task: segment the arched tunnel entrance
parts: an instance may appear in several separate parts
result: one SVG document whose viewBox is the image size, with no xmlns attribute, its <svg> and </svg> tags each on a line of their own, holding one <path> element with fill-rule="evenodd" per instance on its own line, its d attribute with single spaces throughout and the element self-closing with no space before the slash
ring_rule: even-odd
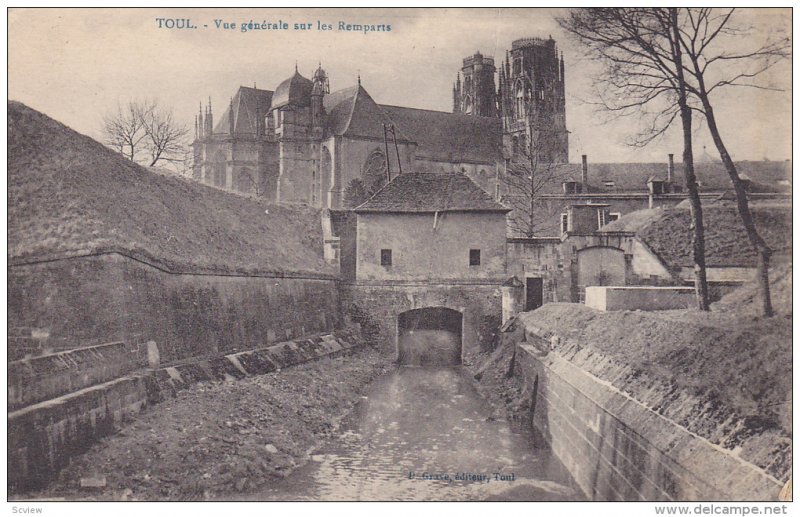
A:
<svg viewBox="0 0 800 517">
<path fill-rule="evenodd" d="M 409 310 L 398 315 L 397 328 L 398 363 L 402 365 L 429 366 L 448 366 L 461 364 L 463 316 L 459 311 L 442 307 L 425 308 Z"/>
</svg>

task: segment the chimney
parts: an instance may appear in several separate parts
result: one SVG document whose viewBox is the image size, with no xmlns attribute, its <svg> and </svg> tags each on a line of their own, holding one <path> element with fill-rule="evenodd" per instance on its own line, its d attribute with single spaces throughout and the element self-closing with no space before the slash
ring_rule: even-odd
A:
<svg viewBox="0 0 800 517">
<path fill-rule="evenodd" d="M 581 179 L 581 183 L 584 185 L 584 189 L 588 183 L 588 166 L 587 155 L 583 154 L 582 157 Z"/>
<path fill-rule="evenodd" d="M 674 169 L 674 156 L 671 152 L 668 156 L 667 182 L 670 183 L 673 181 Z"/>
</svg>

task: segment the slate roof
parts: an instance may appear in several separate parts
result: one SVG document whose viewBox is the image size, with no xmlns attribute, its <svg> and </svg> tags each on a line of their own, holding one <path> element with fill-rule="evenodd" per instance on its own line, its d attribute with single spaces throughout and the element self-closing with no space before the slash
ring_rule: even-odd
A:
<svg viewBox="0 0 800 517">
<path fill-rule="evenodd" d="M 241 86 L 231 101 L 233 112 L 230 104 L 214 129 L 214 134 L 230 135 L 230 118 L 233 113 L 234 121 L 234 135 L 256 135 L 256 114 L 259 113 L 261 117 L 265 117 L 270 108 L 273 97 L 272 91 Z"/>
<path fill-rule="evenodd" d="M 385 112 L 371 97 L 362 86 L 358 85 L 333 92 L 323 98 L 323 104 L 327 112 L 326 127 L 330 135 L 373 138 L 384 140 L 383 124 L 393 124 Z M 402 126 L 397 125 L 397 140 L 404 142 L 413 141 L 403 131 Z"/>
<path fill-rule="evenodd" d="M 276 89 L 273 98 L 273 108 L 282 107 L 291 104 L 299 106 L 306 107 L 310 105 L 310 96 L 313 86 L 312 81 L 304 77 L 296 70 L 294 75 L 280 83 Z"/>
<path fill-rule="evenodd" d="M 397 140 L 403 142 L 414 142 L 418 144 L 416 157 L 438 161 L 494 164 L 497 160 L 501 160 L 502 124 L 500 119 L 465 115 L 420 109 L 377 104 L 363 87 L 359 85 L 332 92 L 323 99 L 327 114 L 326 125 L 330 135 L 373 138 L 383 140 L 383 124 L 393 124 L 397 131 Z"/>
<path fill-rule="evenodd" d="M 496 202 L 482 189 L 463 174 L 407 173 L 399 175 L 373 195 L 374 196 L 354 210 L 359 213 L 368 212 L 399 212 L 420 213 L 468 211 L 489 212 L 508 212 L 509 209 Z"/>
<path fill-rule="evenodd" d="M 498 160 L 502 161 L 502 121 L 498 118 L 482 117 L 419 109 L 386 105 L 380 106 L 402 131 L 418 144 L 416 157 L 437 161 L 478 163 L 494 165 Z"/>
<path fill-rule="evenodd" d="M 588 173 L 589 193 L 624 193 L 647 192 L 647 182 L 649 178 L 667 180 L 667 164 L 666 160 L 662 163 L 588 163 Z M 740 175 L 745 175 L 753 181 L 752 192 L 791 192 L 791 185 L 782 186 L 777 183 L 782 180 L 791 182 L 792 167 L 791 162 L 775 161 L 741 161 L 736 163 Z M 728 174 L 721 162 L 697 163 L 694 169 L 700 185 L 698 189 L 702 192 L 719 192 L 732 188 Z M 565 180 L 569 179 L 580 182 L 581 176 L 581 163 L 559 165 L 553 176 Z M 672 182 L 681 186 L 686 193 L 682 163 L 676 163 Z M 542 194 L 564 194 L 560 180 L 546 185 Z M 613 182 L 613 186 L 606 186 L 605 182 Z"/>
<path fill-rule="evenodd" d="M 631 231 L 659 257 L 670 268 L 693 267 L 690 224 L 692 216 L 687 208 L 676 207 L 668 209 L 643 210 L 632 212 L 603 227 L 599 232 Z M 756 258 L 748 239 L 735 206 L 730 203 L 704 203 L 704 218 L 707 265 L 711 267 L 733 266 L 744 267 L 756 267 Z M 776 255 L 792 254 L 792 221 L 791 206 L 763 205 L 751 207 L 756 227 Z"/>
</svg>

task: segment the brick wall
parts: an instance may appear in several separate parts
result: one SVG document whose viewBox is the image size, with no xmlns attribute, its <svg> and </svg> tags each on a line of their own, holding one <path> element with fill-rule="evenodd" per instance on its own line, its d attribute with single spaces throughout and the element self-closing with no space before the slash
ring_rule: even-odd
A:
<svg viewBox="0 0 800 517">
<path fill-rule="evenodd" d="M 281 278 L 192 274 L 171 274 L 117 254 L 67 259 L 33 265 L 8 267 L 8 328 L 31 328 L 48 337 L 41 345 L 45 349 L 62 350 L 115 341 L 138 343 L 153 340 L 159 345 L 162 360 L 171 361 L 252 347 L 308 334 L 333 330 L 338 322 L 338 294 L 335 280 L 320 278 Z"/>
</svg>

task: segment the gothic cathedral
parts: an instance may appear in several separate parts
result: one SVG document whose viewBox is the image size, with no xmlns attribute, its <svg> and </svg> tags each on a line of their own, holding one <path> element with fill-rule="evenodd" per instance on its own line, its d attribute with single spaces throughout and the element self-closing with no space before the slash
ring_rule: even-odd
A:
<svg viewBox="0 0 800 517">
<path fill-rule="evenodd" d="M 357 85 L 331 92 L 328 75 L 320 65 L 307 80 L 297 69 L 273 91 L 241 86 L 216 124 L 210 100 L 205 108 L 201 105 L 195 124 L 193 178 L 215 187 L 284 202 L 299 202 L 326 208 L 352 208 L 362 203 L 396 175 L 406 171 L 465 174 L 488 192 L 497 195 L 500 178 L 512 156 L 534 151 L 537 157 L 554 163 L 568 162 L 568 140 L 565 119 L 564 64 L 552 39 L 529 38 L 514 41 L 498 71 L 494 59 L 478 53 L 463 60 L 461 71 L 453 90 L 453 113 L 377 104 L 358 79 Z"/>
</svg>

